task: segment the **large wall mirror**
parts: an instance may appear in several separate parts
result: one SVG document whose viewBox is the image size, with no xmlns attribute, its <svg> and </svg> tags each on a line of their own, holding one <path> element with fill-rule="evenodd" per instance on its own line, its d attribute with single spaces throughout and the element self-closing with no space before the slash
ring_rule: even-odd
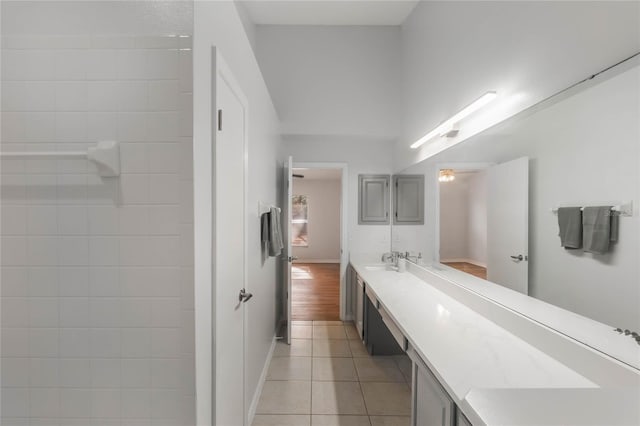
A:
<svg viewBox="0 0 640 426">
<path fill-rule="evenodd" d="M 392 250 L 421 252 L 425 263 L 435 265 L 455 279 L 468 275 L 472 280 L 484 279 L 604 324 L 612 330 L 617 327 L 640 332 L 640 221 L 638 213 L 640 193 L 640 63 L 636 57 L 456 145 L 401 172 L 405 174 L 425 174 L 425 223 L 421 226 L 393 226 Z M 568 249 L 561 246 L 557 207 L 633 205 L 634 212 L 617 217 L 617 241 L 611 243 L 604 253 L 596 254 L 583 249 Z M 606 342 L 601 342 L 598 349 L 607 352 Z M 597 347 L 599 342 L 585 342 Z M 542 315 L 535 320 L 545 322 Z"/>
</svg>

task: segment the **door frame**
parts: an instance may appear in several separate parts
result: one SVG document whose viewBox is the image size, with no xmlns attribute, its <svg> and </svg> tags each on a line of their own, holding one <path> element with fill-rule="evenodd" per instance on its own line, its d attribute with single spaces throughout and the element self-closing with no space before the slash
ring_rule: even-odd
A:
<svg viewBox="0 0 640 426">
<path fill-rule="evenodd" d="M 341 250 L 340 257 L 340 317 L 344 322 L 353 318 L 347 318 L 346 307 L 346 271 L 349 260 L 348 237 L 348 164 L 343 162 L 296 162 L 294 157 L 293 169 L 297 168 L 320 169 L 341 169 L 341 187 L 340 220 L 340 246 Z"/>
<path fill-rule="evenodd" d="M 433 182 L 436 182 L 435 189 L 435 202 L 434 227 L 434 262 L 442 265 L 440 261 L 440 197 L 440 183 L 438 180 L 440 169 L 451 169 L 463 171 L 486 170 L 491 167 L 496 165 L 496 163 L 488 162 L 454 162 L 446 163 L 436 163 L 432 176 Z"/>
<path fill-rule="evenodd" d="M 208 108 L 202 108 L 199 115 L 194 115 L 194 122 L 208 122 L 208 128 L 200 133 L 194 128 L 193 152 L 194 158 L 193 170 L 194 184 L 194 252 L 195 336 L 196 402 L 196 425 L 215 425 L 217 396 L 216 391 L 216 328 L 218 324 L 216 313 L 216 270 L 215 243 L 216 193 L 215 166 L 218 119 L 217 108 L 217 79 L 219 72 L 244 107 L 243 158 L 243 254 L 243 287 L 248 290 L 248 223 L 247 218 L 248 196 L 248 159 L 249 105 L 247 99 L 229 67 L 215 46 L 210 46 L 210 90 L 198 100 L 204 104 L 204 96 L 207 97 Z M 243 425 L 248 425 L 248 415 L 246 373 L 246 357 L 243 353 Z M 243 303 L 243 352 L 246 353 L 247 339 L 247 310 Z"/>
</svg>

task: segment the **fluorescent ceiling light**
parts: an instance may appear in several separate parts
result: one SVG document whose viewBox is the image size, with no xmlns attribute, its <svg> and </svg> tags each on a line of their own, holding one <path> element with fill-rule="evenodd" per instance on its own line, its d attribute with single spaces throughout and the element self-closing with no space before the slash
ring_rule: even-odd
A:
<svg viewBox="0 0 640 426">
<path fill-rule="evenodd" d="M 495 91 L 491 91 L 486 93 L 478 99 L 450 118 L 442 123 L 430 132 L 411 145 L 411 148 L 417 148 L 435 137 L 445 134 L 454 127 L 454 125 L 466 117 L 470 115 L 486 105 L 494 99 L 495 99 L 497 95 Z"/>
</svg>

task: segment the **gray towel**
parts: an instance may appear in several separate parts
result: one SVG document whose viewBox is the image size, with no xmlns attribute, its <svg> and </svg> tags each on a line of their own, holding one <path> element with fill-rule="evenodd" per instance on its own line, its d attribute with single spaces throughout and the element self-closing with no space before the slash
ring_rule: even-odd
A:
<svg viewBox="0 0 640 426">
<path fill-rule="evenodd" d="M 269 213 L 269 238 L 268 247 L 270 256 L 276 256 L 280 255 L 284 246 L 283 245 L 282 232 L 280 220 L 280 213 L 278 208 L 272 207 Z"/>
<path fill-rule="evenodd" d="M 262 251 L 269 251 L 269 244 L 270 240 L 269 236 L 270 222 L 269 218 L 271 213 L 267 212 L 261 215 L 261 235 Z"/>
<path fill-rule="evenodd" d="M 597 254 L 604 254 L 608 252 L 610 243 L 612 236 L 611 230 L 612 216 L 611 206 L 600 206 L 598 207 L 585 207 L 583 211 L 583 237 L 584 251 Z"/>
<path fill-rule="evenodd" d="M 581 207 L 560 207 L 557 211 L 559 228 L 559 234 L 561 241 L 561 246 L 567 249 L 578 249 L 582 247 L 582 236 L 583 232 L 582 215 Z"/>
<path fill-rule="evenodd" d="M 610 221 L 611 219 L 610 226 L 610 242 L 617 242 L 618 240 L 619 226 L 619 213 L 617 212 L 612 211 L 611 214 Z"/>
</svg>

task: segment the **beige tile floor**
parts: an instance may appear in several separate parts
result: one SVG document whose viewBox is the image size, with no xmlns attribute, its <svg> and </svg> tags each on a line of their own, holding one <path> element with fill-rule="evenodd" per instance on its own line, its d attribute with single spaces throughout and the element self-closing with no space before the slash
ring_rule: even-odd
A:
<svg viewBox="0 0 640 426">
<path fill-rule="evenodd" d="M 381 357 L 371 357 L 360 340 L 353 324 L 336 321 L 295 321 L 292 325 L 292 345 L 278 342 L 271 362 L 254 421 L 252 426 L 410 426 L 411 392 L 410 388 L 411 364 L 407 356 Z"/>
</svg>

